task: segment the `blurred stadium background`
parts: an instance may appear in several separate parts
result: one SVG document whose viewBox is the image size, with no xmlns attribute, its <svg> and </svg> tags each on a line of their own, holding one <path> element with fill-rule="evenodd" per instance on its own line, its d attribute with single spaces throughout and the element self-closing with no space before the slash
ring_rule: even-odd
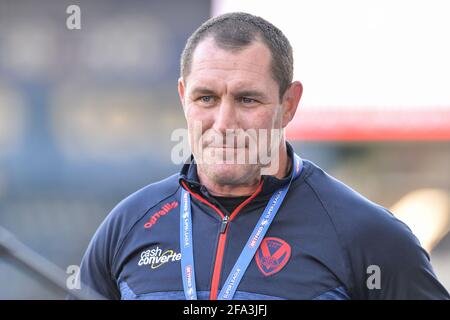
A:
<svg viewBox="0 0 450 320">
<path fill-rule="evenodd" d="M 78 264 L 94 231 L 118 201 L 141 187 L 177 171 L 180 167 L 171 163 L 170 152 L 175 143 L 170 140 L 172 130 L 186 127 L 176 91 L 179 56 L 187 38 L 199 24 L 211 16 L 228 11 L 245 11 L 261 15 L 280 27 L 292 41 L 295 50 L 296 76 L 304 85 L 304 98 L 296 118 L 288 130 L 288 136 L 301 156 L 313 161 L 370 199 L 391 209 L 409 225 L 431 253 L 432 262 L 440 280 L 450 290 L 450 204 L 450 50 L 447 38 L 450 25 L 447 19 L 450 7 L 446 1 L 313 1 L 258 1 L 206 0 L 184 1 L 165 0 L 25 1 L 0 0 L 0 225 L 15 233 L 23 242 L 65 270 L 68 265 Z M 61 299 L 65 294 L 0 254 L 0 299 Z M 81 30 L 67 30 L 66 25 L 66 9 L 71 3 L 81 6 Z"/>
</svg>

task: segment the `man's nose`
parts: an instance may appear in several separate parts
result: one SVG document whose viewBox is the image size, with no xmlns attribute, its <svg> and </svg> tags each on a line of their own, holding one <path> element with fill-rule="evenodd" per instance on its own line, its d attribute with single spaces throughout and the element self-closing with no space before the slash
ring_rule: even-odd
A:
<svg viewBox="0 0 450 320">
<path fill-rule="evenodd" d="M 219 132 L 226 133 L 226 129 L 239 129 L 238 122 L 237 111 L 235 107 L 234 102 L 230 99 L 223 99 L 220 104 L 215 115 L 214 125 L 214 129 Z"/>
</svg>

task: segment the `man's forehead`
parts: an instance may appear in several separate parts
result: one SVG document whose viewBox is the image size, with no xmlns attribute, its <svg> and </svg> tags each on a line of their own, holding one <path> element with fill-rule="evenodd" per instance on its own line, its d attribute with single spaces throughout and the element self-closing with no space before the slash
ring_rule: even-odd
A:
<svg viewBox="0 0 450 320">
<path fill-rule="evenodd" d="M 243 71 L 260 74 L 268 73 L 270 72 L 271 58 L 271 53 L 267 46 L 259 40 L 256 40 L 247 46 L 238 49 L 234 48 L 222 48 L 218 46 L 213 38 L 209 37 L 198 44 L 194 52 L 191 67 L 191 73 L 201 71 L 213 69 L 220 70 L 230 70 Z"/>
</svg>

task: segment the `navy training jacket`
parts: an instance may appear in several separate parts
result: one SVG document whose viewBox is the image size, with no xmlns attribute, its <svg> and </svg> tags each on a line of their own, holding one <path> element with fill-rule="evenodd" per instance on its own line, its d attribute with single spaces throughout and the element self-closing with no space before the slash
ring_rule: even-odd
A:
<svg viewBox="0 0 450 320">
<path fill-rule="evenodd" d="M 303 168 L 300 176 L 293 182 L 283 203 L 237 289 L 234 299 L 449 299 L 449 294 L 436 278 L 429 261 L 429 257 L 409 228 L 386 209 L 368 200 L 341 182 L 330 176 L 310 161 L 303 160 Z M 264 175 L 259 189 L 232 212 L 228 212 L 199 182 L 195 163 L 183 165 L 181 172 L 159 182 L 151 184 L 129 196 L 116 206 L 97 230 L 83 258 L 80 271 L 81 282 L 109 299 L 185 299 L 181 277 L 179 221 L 181 187 L 191 193 L 196 286 L 199 299 L 216 299 L 218 294 L 273 193 L 289 181 L 290 177 L 280 179 Z M 293 150 L 288 142 L 288 155 L 293 159 Z M 223 217 L 230 216 L 224 228 Z"/>
</svg>

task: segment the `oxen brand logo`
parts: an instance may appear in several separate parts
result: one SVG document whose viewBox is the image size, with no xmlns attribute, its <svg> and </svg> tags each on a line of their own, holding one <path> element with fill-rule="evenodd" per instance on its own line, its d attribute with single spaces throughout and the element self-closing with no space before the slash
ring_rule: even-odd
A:
<svg viewBox="0 0 450 320">
<path fill-rule="evenodd" d="M 170 203 L 166 203 L 166 204 L 162 206 L 161 210 L 158 211 L 154 214 L 151 217 L 144 225 L 144 228 L 148 229 L 152 227 L 158 220 L 160 217 L 165 215 L 173 209 L 177 207 L 178 205 L 178 201 L 174 201 Z"/>
<path fill-rule="evenodd" d="M 256 253 L 255 257 L 257 265 L 260 270 L 265 276 L 269 276 L 274 274 L 281 270 L 285 266 L 289 259 L 291 254 L 291 249 L 290 245 L 283 240 L 278 238 L 272 237 L 268 237 L 263 239 L 259 248 Z"/>
</svg>

